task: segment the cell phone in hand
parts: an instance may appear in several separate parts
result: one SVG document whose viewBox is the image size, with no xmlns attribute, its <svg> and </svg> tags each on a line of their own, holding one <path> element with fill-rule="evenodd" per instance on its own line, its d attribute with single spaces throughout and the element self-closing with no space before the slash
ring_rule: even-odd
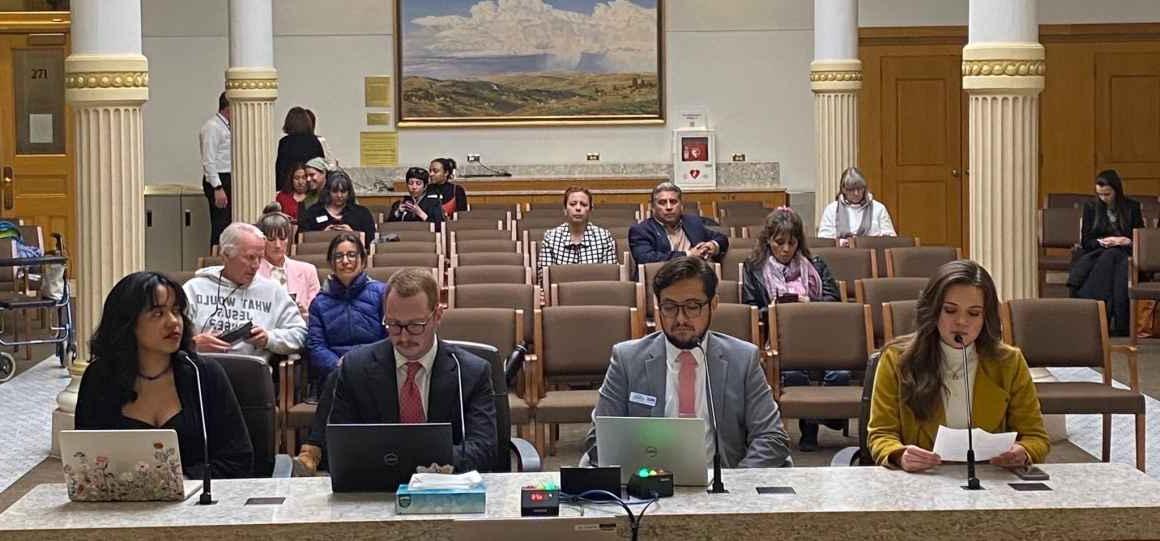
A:
<svg viewBox="0 0 1160 541">
<path fill-rule="evenodd" d="M 228 343 L 233 344 L 246 339 L 249 337 L 253 328 L 253 323 L 250 321 L 236 328 L 230 330 L 218 336 L 218 339 Z"/>
</svg>

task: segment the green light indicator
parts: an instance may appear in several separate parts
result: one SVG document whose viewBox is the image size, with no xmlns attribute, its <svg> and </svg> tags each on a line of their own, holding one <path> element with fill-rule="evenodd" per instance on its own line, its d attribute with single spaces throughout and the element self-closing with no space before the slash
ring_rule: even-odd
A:
<svg viewBox="0 0 1160 541">
<path fill-rule="evenodd" d="M 642 478 L 645 478 L 649 476 L 649 470 L 646 468 L 641 468 L 638 472 L 638 476 Z"/>
</svg>

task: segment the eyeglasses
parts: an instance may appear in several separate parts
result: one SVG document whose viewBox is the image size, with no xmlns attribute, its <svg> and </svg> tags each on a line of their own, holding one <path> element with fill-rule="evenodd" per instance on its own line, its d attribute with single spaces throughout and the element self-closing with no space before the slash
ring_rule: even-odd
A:
<svg viewBox="0 0 1160 541">
<path fill-rule="evenodd" d="M 388 328 L 388 331 L 394 334 L 401 334 L 404 330 L 411 335 L 419 335 L 423 333 L 427 325 L 431 324 L 431 318 L 435 315 L 433 310 L 424 321 L 403 323 L 398 321 L 384 320 L 384 326 Z"/>
<path fill-rule="evenodd" d="M 682 312 L 686 318 L 696 318 L 701 316 L 704 310 L 705 306 L 709 304 L 710 300 L 702 301 L 691 300 L 684 303 L 666 302 L 660 303 L 659 308 L 661 313 L 667 318 L 673 318 L 677 316 L 678 312 Z"/>
<path fill-rule="evenodd" d="M 334 261 L 338 261 L 347 260 L 356 261 L 360 259 L 360 254 L 357 252 L 351 252 L 339 253 L 337 252 L 333 254 Z"/>
</svg>

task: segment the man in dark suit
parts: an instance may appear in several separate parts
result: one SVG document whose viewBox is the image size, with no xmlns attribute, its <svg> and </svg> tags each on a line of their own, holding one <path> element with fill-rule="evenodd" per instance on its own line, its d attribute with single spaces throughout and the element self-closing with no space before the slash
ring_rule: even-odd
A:
<svg viewBox="0 0 1160 541">
<path fill-rule="evenodd" d="M 345 355 L 338 369 L 329 423 L 403 423 L 448 422 L 452 424 L 454 465 L 456 471 L 489 470 L 494 463 L 497 431 L 490 365 L 479 357 L 437 339 L 436 334 L 442 315 L 442 307 L 438 303 L 438 287 L 429 270 L 414 268 L 400 271 L 391 277 L 384 307 L 389 338 L 353 350 Z"/>
<path fill-rule="evenodd" d="M 728 248 L 728 237 L 707 228 L 699 216 L 683 214 L 682 195 L 681 188 L 667 181 L 654 187 L 650 199 L 652 217 L 630 227 L 629 242 L 634 260 L 639 264 L 668 261 L 674 258 L 688 255 L 710 260 L 721 260 Z"/>
</svg>

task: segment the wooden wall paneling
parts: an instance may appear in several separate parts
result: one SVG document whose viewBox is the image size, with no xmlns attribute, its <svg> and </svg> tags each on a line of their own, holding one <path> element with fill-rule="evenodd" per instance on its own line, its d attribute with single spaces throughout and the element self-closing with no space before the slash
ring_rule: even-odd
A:
<svg viewBox="0 0 1160 541">
<path fill-rule="evenodd" d="M 1091 192 L 1095 169 L 1095 79 L 1093 59 L 1096 46 L 1091 43 L 1048 41 L 1044 43 L 1048 66 L 1044 90 L 1040 96 L 1040 169 L 1038 193 L 1042 205 L 1048 193 L 1082 193 Z"/>
<path fill-rule="evenodd" d="M 1121 174 L 1127 194 L 1160 194 L 1160 50 L 1153 52 L 1099 52 L 1095 54 L 1095 73 L 1096 163 L 1098 169 L 1114 168 Z"/>
</svg>

